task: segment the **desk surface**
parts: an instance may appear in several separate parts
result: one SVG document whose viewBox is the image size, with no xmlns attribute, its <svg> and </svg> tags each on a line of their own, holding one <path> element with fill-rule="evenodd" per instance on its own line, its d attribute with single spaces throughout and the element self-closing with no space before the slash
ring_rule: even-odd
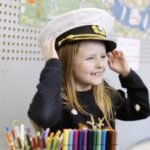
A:
<svg viewBox="0 0 150 150">
<path fill-rule="evenodd" d="M 128 150 L 150 150 L 150 140 L 147 141 L 142 143 L 137 144 L 130 149 Z"/>
</svg>

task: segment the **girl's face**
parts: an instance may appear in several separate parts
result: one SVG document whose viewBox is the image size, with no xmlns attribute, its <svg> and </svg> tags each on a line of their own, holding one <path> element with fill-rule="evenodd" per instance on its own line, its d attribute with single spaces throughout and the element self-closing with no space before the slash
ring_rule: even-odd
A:
<svg viewBox="0 0 150 150">
<path fill-rule="evenodd" d="M 101 84 L 107 64 L 106 51 L 105 45 L 103 43 L 96 41 L 84 41 L 86 42 L 82 42 L 79 47 L 78 52 L 74 57 L 73 60 L 73 73 L 75 81 L 75 85 L 76 91 L 85 91 L 91 89 L 92 86 Z"/>
</svg>

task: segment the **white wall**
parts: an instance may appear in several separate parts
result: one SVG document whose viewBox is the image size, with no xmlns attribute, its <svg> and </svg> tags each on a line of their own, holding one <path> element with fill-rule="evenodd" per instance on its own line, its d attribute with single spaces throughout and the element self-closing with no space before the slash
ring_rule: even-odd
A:
<svg viewBox="0 0 150 150">
<path fill-rule="evenodd" d="M 44 65 L 44 61 L 39 48 L 38 47 L 37 38 L 39 34 L 40 29 L 21 26 L 18 24 L 19 20 L 19 0 L 0 0 L 0 140 L 6 140 L 4 134 L 5 130 L 5 126 L 12 128 L 12 124 L 13 120 L 17 119 L 21 121 L 27 126 L 31 127 L 29 120 L 27 116 L 27 112 L 28 108 L 33 96 L 36 91 L 36 86 L 38 82 L 40 72 Z"/>
</svg>

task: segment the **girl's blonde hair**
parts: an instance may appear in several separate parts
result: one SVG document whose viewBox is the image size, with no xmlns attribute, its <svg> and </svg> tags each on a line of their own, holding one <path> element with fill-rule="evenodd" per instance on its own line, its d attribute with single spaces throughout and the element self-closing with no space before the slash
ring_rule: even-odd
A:
<svg viewBox="0 0 150 150">
<path fill-rule="evenodd" d="M 67 107 L 69 109 L 76 109 L 83 114 L 88 115 L 89 115 L 83 108 L 78 102 L 76 94 L 75 86 L 75 82 L 73 74 L 73 57 L 78 53 L 78 49 L 81 43 L 82 42 L 74 42 L 76 43 L 71 43 L 61 47 L 58 51 L 58 55 L 60 60 L 62 64 L 63 79 L 62 84 L 62 88 L 61 97 L 65 100 L 64 103 Z M 103 80 L 101 84 L 97 86 L 93 86 L 93 92 L 95 99 L 95 101 L 97 105 L 102 112 L 109 127 L 111 128 L 109 121 L 111 120 L 115 121 L 114 120 L 112 109 L 112 104 L 110 98 L 109 91 L 111 88 L 107 86 L 104 85 L 104 81 Z M 116 90 L 111 89 L 114 91 Z"/>
</svg>

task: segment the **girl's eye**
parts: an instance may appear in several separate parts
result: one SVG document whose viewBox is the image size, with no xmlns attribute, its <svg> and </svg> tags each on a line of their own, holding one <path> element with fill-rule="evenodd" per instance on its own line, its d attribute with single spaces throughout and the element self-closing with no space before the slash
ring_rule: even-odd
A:
<svg viewBox="0 0 150 150">
<path fill-rule="evenodd" d="M 90 57 L 85 60 L 90 60 L 94 58 L 92 57 Z"/>
<path fill-rule="evenodd" d="M 106 56 L 101 56 L 101 58 L 106 58 Z"/>
</svg>

